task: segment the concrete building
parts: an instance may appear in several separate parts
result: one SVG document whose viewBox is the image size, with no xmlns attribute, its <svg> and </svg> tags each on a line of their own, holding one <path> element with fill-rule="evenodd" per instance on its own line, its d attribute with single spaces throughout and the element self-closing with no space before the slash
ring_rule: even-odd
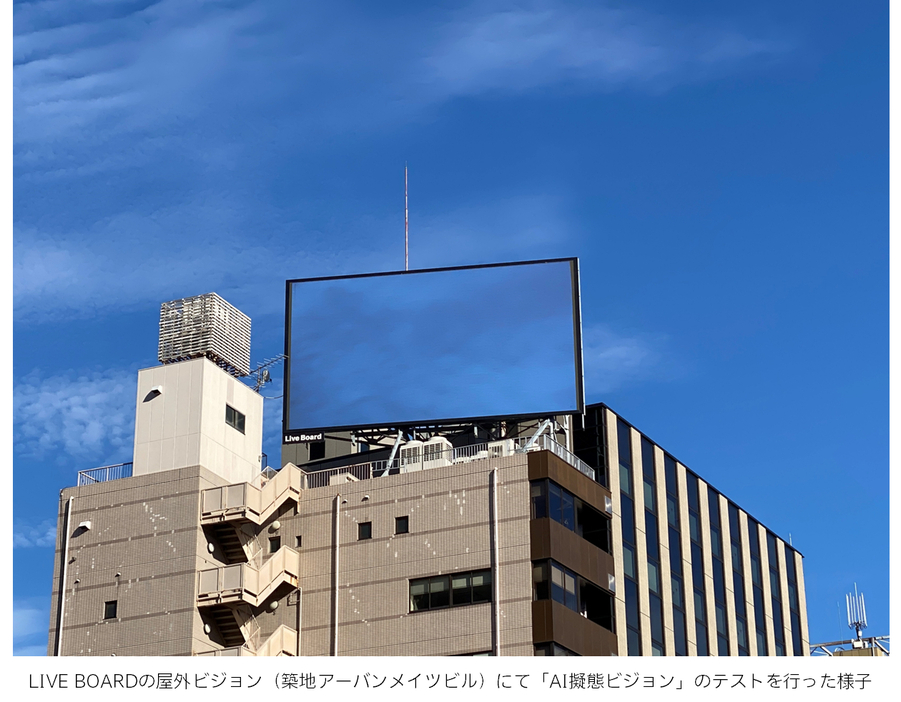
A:
<svg viewBox="0 0 901 702">
<path fill-rule="evenodd" d="M 328 449 L 303 447 L 305 464 L 261 470 L 263 400 L 219 357 L 198 356 L 139 371 L 133 464 L 81 472 L 78 486 L 61 491 L 48 653 L 54 655 L 808 655 L 808 641 L 801 555 L 604 405 L 588 406 L 585 416 L 560 422 L 570 430 L 551 434 L 508 425 L 505 436 L 488 439 L 473 432 L 408 439 L 393 456 L 342 436 Z M 292 445 L 284 455 L 298 459 L 300 448 Z"/>
</svg>

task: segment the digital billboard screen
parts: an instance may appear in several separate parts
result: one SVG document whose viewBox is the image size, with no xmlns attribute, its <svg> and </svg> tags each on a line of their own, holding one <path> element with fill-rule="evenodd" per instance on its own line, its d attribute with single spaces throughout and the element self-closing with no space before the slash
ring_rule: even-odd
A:
<svg viewBox="0 0 901 702">
<path fill-rule="evenodd" d="M 286 371 L 283 416 L 284 441 L 289 442 L 324 431 L 360 428 L 390 428 L 583 412 L 584 404 L 577 258 L 286 281 Z"/>
</svg>

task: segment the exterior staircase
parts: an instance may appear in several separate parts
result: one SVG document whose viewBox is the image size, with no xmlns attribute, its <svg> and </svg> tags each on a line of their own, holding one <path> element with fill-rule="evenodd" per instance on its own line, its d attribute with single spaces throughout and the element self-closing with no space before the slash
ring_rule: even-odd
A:
<svg viewBox="0 0 901 702">
<path fill-rule="evenodd" d="M 250 483 L 239 483 L 203 490 L 201 505 L 201 525 L 211 525 L 227 522 L 237 523 L 250 522 L 259 526 L 263 524 L 289 499 L 298 502 L 303 489 L 304 475 L 302 471 L 289 462 L 279 471 L 271 475 L 260 474 L 261 485 L 257 486 Z"/>
<path fill-rule="evenodd" d="M 298 635 L 296 631 L 282 624 L 276 629 L 274 633 L 255 650 L 247 644 L 230 646 L 226 648 L 197 654 L 201 656 L 296 656 Z"/>
<path fill-rule="evenodd" d="M 247 603 L 257 608 L 281 585 L 287 583 L 294 588 L 298 587 L 300 564 L 300 554 L 292 548 L 282 547 L 258 568 L 249 563 L 239 563 L 221 567 L 202 570 L 199 573 L 197 599 L 198 606 L 209 607 L 218 605 Z"/>
</svg>

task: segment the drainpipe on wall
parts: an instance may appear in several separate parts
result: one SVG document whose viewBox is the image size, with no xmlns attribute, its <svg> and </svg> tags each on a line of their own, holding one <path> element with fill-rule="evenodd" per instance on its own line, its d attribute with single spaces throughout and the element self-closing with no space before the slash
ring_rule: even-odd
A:
<svg viewBox="0 0 901 702">
<path fill-rule="evenodd" d="M 333 526 L 333 582 L 332 603 L 333 607 L 332 612 L 332 623 L 333 631 L 331 647 L 331 656 L 338 656 L 338 614 L 339 610 L 338 603 L 339 563 L 339 522 L 341 497 L 340 493 L 335 496 Z"/>
<path fill-rule="evenodd" d="M 489 479 L 490 505 L 492 582 L 492 623 L 493 643 L 492 648 L 494 656 L 500 656 L 500 623 L 499 598 L 500 594 L 499 581 L 499 555 L 497 487 L 497 467 L 490 471 Z"/>
<path fill-rule="evenodd" d="M 68 558 L 70 535 L 70 523 L 72 507 L 74 498 L 70 496 L 67 501 L 63 520 L 64 542 L 61 561 L 58 605 L 57 618 L 57 630 L 54 651 L 54 656 L 60 656 L 62 648 L 62 638 L 64 617 L 65 599 L 66 580 L 68 565 Z"/>
<path fill-rule="evenodd" d="M 297 614 L 296 618 L 297 634 L 297 647 L 296 656 L 301 657 L 301 639 L 302 611 L 301 613 L 302 605 L 302 588 L 298 587 L 297 590 Z"/>
</svg>

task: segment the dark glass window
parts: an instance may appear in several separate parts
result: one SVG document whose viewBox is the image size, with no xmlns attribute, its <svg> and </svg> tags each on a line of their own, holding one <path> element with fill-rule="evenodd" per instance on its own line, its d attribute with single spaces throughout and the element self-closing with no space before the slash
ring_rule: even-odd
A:
<svg viewBox="0 0 901 702">
<path fill-rule="evenodd" d="M 549 565 L 547 561 L 533 563 L 533 600 L 545 600 L 550 599 L 549 590 L 549 580 L 548 571 Z"/>
<path fill-rule="evenodd" d="M 295 538 L 295 548 L 299 548 L 298 549 L 302 547 L 302 535 L 297 535 Z"/>
<path fill-rule="evenodd" d="M 403 516 L 401 517 L 396 517 L 395 522 L 395 534 L 407 534 L 409 531 L 409 516 Z"/>
<path fill-rule="evenodd" d="M 532 481 L 530 488 L 532 511 L 531 519 L 540 519 L 548 516 L 547 502 L 548 498 L 547 492 L 548 492 L 547 481 Z"/>
<path fill-rule="evenodd" d="M 549 514 L 550 518 L 559 523 L 563 523 L 562 494 L 562 489 L 554 483 L 549 483 Z"/>
<path fill-rule="evenodd" d="M 785 639 L 784 622 L 782 610 L 781 589 L 781 582 L 778 564 L 777 542 L 775 536 L 767 531 L 767 545 L 771 591 L 771 602 L 773 618 L 773 630 L 775 642 L 775 656 L 785 656 Z"/>
<path fill-rule="evenodd" d="M 564 526 L 607 553 L 611 553 L 610 538 L 610 520 L 608 516 L 600 512 L 566 490 L 549 480 L 540 480 L 531 482 L 530 490 L 532 519 L 548 517 Z"/>
<path fill-rule="evenodd" d="M 580 614 L 589 620 L 612 631 L 613 627 L 613 597 L 608 593 L 584 578 L 552 561 L 540 561 L 533 563 L 533 596 L 535 600 L 545 600 L 550 599 Z"/>
<path fill-rule="evenodd" d="M 226 404 L 225 420 L 227 425 L 231 426 L 240 432 L 245 434 L 245 415 Z"/>
<path fill-rule="evenodd" d="M 750 554 L 752 578 L 752 591 L 755 615 L 755 629 L 757 644 L 757 655 L 761 656 L 768 655 L 768 649 L 766 631 L 766 619 L 764 609 L 764 597 L 762 587 L 762 570 L 759 537 L 759 527 L 756 521 L 748 517 L 748 545 Z"/>
<path fill-rule="evenodd" d="M 281 547 L 281 539 L 278 535 L 274 537 L 270 537 L 268 541 L 269 543 L 269 553 L 272 554 L 276 553 Z"/>
<path fill-rule="evenodd" d="M 372 522 L 363 522 L 358 524 L 358 540 L 366 540 L 372 538 Z"/>
<path fill-rule="evenodd" d="M 631 442 L 631 432 L 630 427 L 621 420 L 617 420 L 617 425 L 620 480 L 620 489 L 624 494 L 632 495 L 631 474 L 632 461 Z"/>
<path fill-rule="evenodd" d="M 117 600 L 105 602 L 104 609 L 104 619 L 112 619 L 117 618 Z"/>
<path fill-rule="evenodd" d="M 325 440 L 321 441 L 309 442 L 309 460 L 313 461 L 325 458 Z"/>
<path fill-rule="evenodd" d="M 573 431 L 573 450 L 576 456 L 596 470 L 596 481 L 607 487 L 607 443 L 605 413 L 605 408 L 597 406 L 588 406 L 584 415 L 584 428 Z"/>
<path fill-rule="evenodd" d="M 492 598 L 490 569 L 447 575 L 443 575 L 411 580 L 409 585 L 410 595 L 410 612 L 490 602 Z"/>
<path fill-rule="evenodd" d="M 562 493 L 562 519 L 561 523 L 570 530 L 575 530 L 575 511 L 574 496 L 567 491 L 563 490 Z"/>
</svg>

